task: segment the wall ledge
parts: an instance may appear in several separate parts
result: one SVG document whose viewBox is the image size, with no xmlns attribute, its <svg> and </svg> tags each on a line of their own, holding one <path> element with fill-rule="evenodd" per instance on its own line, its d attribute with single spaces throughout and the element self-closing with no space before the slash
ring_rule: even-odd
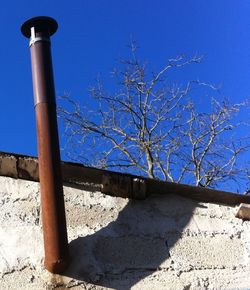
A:
<svg viewBox="0 0 250 290">
<path fill-rule="evenodd" d="M 121 173 L 89 167 L 83 165 L 78 163 L 66 162 L 62 162 L 61 164 L 62 168 L 63 182 L 75 186 L 89 186 L 99 190 L 106 194 L 114 196 L 121 196 L 125 198 L 140 199 L 144 199 L 148 196 L 155 195 L 176 194 L 202 202 L 215 203 L 229 205 L 233 206 L 241 204 L 250 204 L 250 196 L 237 194 L 235 193 L 217 190 L 175 183 L 162 181 L 129 174 Z M 38 161 L 37 157 L 23 155 L 12 153 L 0 152 L 0 176 L 3 176 L 39 182 L 38 165 Z"/>
</svg>

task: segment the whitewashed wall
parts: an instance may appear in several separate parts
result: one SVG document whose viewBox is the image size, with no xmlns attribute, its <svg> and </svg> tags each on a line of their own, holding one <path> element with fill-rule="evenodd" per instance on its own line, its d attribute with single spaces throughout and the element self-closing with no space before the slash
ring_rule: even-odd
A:
<svg viewBox="0 0 250 290">
<path fill-rule="evenodd" d="M 77 289 L 183 289 L 250 289 L 250 222 L 245 222 L 235 217 L 235 208 L 226 206 L 197 202 L 177 196 L 169 195 L 150 198 L 138 201 L 106 196 L 90 187 L 84 190 L 65 186 L 65 196 L 70 246 L 72 261 L 71 265 L 64 277 L 50 274 L 43 267 L 42 261 L 43 255 L 43 246 L 39 204 L 39 183 L 4 177 L 0 177 L 0 289 L 66 289 L 70 288 Z"/>
</svg>

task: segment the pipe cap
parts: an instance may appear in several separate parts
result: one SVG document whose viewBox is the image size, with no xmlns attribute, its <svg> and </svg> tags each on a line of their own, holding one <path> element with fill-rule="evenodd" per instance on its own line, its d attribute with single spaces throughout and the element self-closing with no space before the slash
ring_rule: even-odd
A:
<svg viewBox="0 0 250 290">
<path fill-rule="evenodd" d="M 47 32 L 49 35 L 50 36 L 54 34 L 57 30 L 58 29 L 58 25 L 56 21 L 53 18 L 45 16 L 39 16 L 30 19 L 23 23 L 21 27 L 21 31 L 24 36 L 28 38 L 30 38 L 31 34 L 31 28 L 34 27 L 35 27 L 36 32 Z"/>
</svg>

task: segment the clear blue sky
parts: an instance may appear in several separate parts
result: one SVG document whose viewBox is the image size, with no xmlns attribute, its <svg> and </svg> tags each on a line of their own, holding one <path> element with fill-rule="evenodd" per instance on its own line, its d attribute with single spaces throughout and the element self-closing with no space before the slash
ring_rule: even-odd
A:
<svg viewBox="0 0 250 290">
<path fill-rule="evenodd" d="M 70 92 L 72 97 L 79 98 L 84 98 L 89 85 L 93 84 L 95 78 L 100 72 L 105 80 L 114 64 L 115 60 L 127 52 L 126 46 L 132 36 L 136 39 L 140 47 L 140 55 L 149 61 L 156 68 L 165 63 L 168 58 L 183 53 L 190 55 L 197 53 L 206 55 L 203 64 L 189 71 L 183 78 L 190 79 L 196 78 L 215 83 L 223 83 L 223 94 L 231 98 L 233 102 L 250 97 L 250 2 L 246 0 L 237 1 L 227 0 L 185 0 L 168 1 L 162 0 L 130 0 L 122 1 L 112 0 L 100 1 L 88 0 L 60 1 L 56 0 L 30 1 L 1 1 L 0 17 L 1 25 L 0 67 L 1 83 L 0 129 L 1 135 L 0 151 L 5 151 L 33 155 L 37 155 L 35 121 L 28 40 L 23 37 L 20 32 L 20 25 L 26 20 L 34 16 L 45 15 L 53 17 L 59 22 L 59 30 L 53 37 L 53 57 L 55 77 L 56 93 Z"/>
</svg>

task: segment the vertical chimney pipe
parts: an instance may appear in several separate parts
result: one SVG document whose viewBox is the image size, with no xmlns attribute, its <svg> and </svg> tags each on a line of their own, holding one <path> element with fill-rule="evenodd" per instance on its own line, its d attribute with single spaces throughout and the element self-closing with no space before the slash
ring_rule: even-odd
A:
<svg viewBox="0 0 250 290">
<path fill-rule="evenodd" d="M 47 270 L 53 273 L 62 273 L 67 267 L 69 260 L 69 256 L 67 232 L 61 170 L 61 165 L 57 124 L 56 109 L 56 105 L 54 85 L 52 64 L 50 42 L 50 36 L 54 34 L 58 27 L 57 23 L 53 18 L 43 16 L 30 19 L 23 24 L 21 28 L 22 34 L 26 37 L 30 39 L 30 47 L 33 85 L 37 132 L 38 150 L 39 173 L 41 197 L 42 217 L 45 255 L 44 265 Z"/>
</svg>

